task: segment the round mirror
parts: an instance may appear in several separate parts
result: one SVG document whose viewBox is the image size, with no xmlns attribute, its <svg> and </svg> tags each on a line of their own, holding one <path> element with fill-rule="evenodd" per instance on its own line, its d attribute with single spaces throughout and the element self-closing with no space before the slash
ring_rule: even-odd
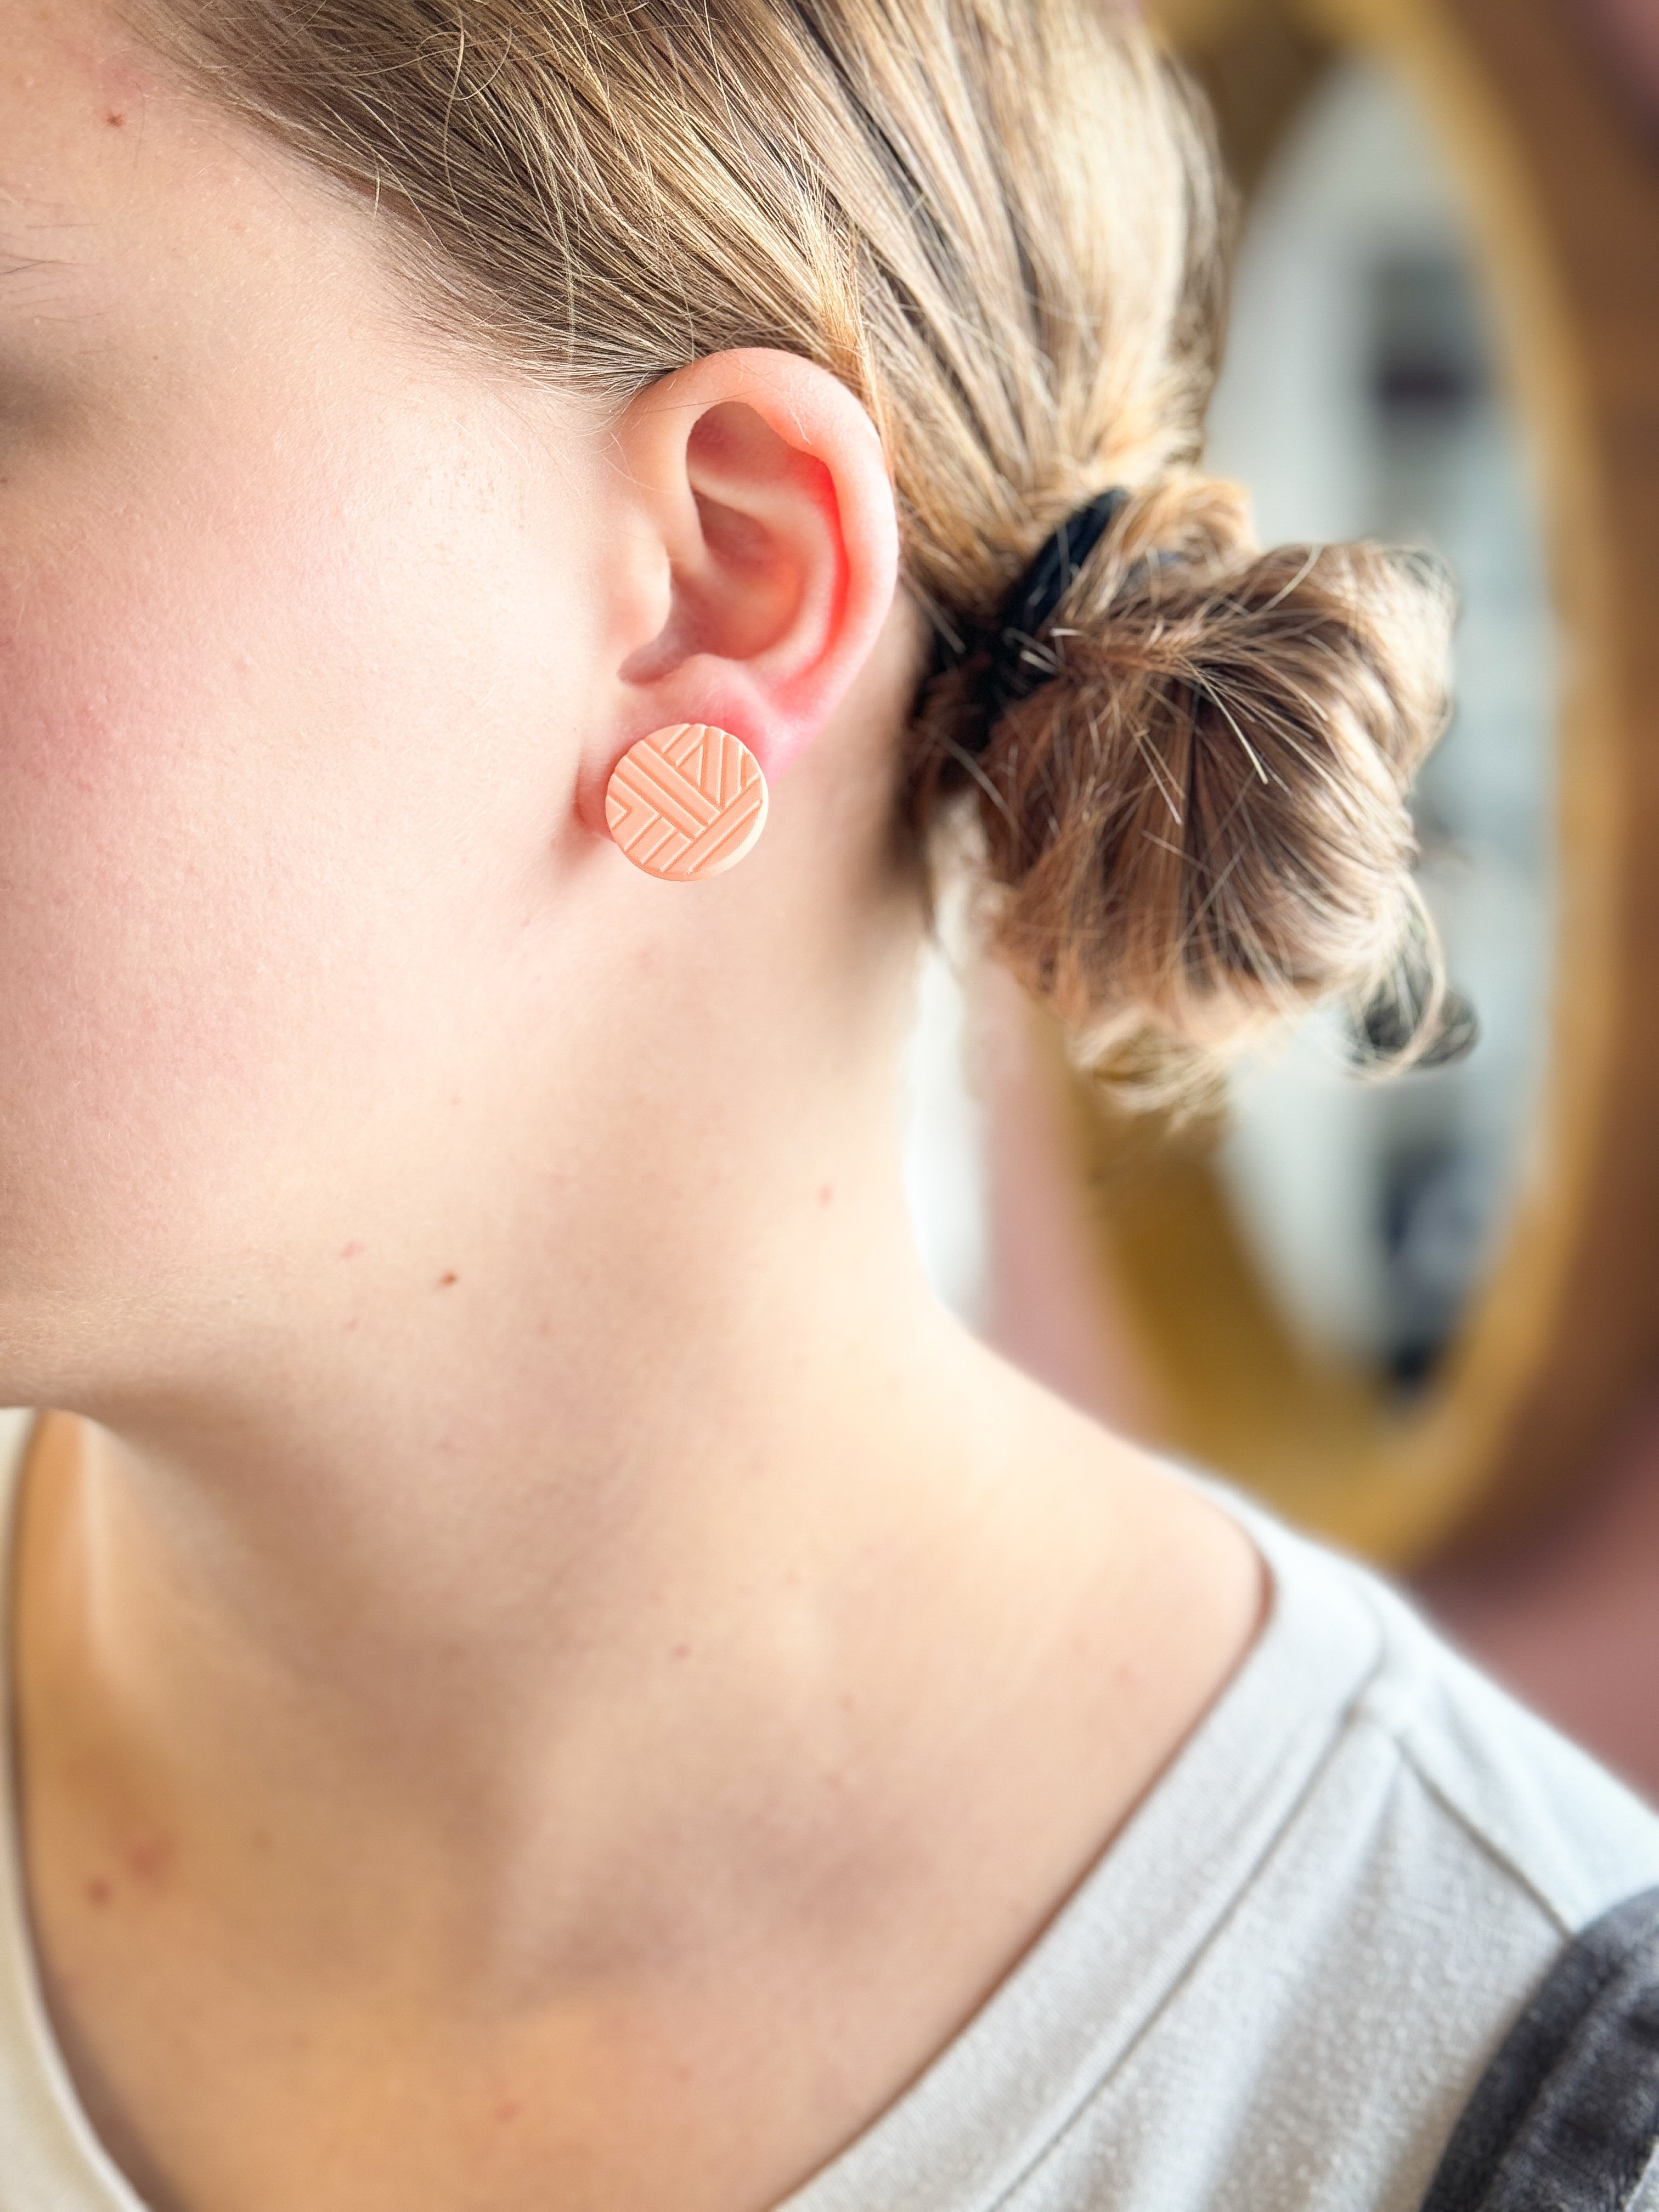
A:
<svg viewBox="0 0 1659 2212">
<path fill-rule="evenodd" d="M 1437 548 L 1459 584 L 1458 718 L 1416 798 L 1425 891 L 1484 1036 L 1467 1062 L 1381 1086 L 1357 1079 L 1343 1023 L 1316 1020 L 1279 1057 L 1240 1072 L 1225 1123 L 1163 1129 L 1116 1111 L 1051 1056 L 1082 1170 L 1068 1202 L 1093 1255 L 1096 1328 L 1134 1385 L 1135 1424 L 1155 1439 L 1252 1485 L 1288 1514 L 1396 1565 L 1419 1559 L 1457 1534 L 1516 1518 L 1583 1468 L 1659 1352 L 1659 1056 L 1652 1006 L 1658 998 L 1659 653 L 1650 608 L 1659 586 L 1659 304 L 1632 276 L 1659 252 L 1659 161 L 1594 24 L 1549 0 L 1154 0 L 1170 39 L 1207 84 L 1246 203 L 1231 343 L 1212 418 L 1210 465 L 1249 483 L 1266 541 L 1371 536 Z M 1048 1314 L 1003 1336 L 1064 1382 L 1044 1343 L 1070 1324 Z M 991 1237 L 992 1304 L 1012 1265 Z"/>
<path fill-rule="evenodd" d="M 1325 70 L 1255 191 L 1236 270 L 1231 341 L 1210 418 L 1209 465 L 1250 487 L 1263 543 L 1370 538 L 1430 548 L 1449 564 L 1460 593 L 1455 720 L 1415 793 L 1422 882 L 1457 985 L 1475 1003 L 1480 1040 L 1462 1063 L 1387 1084 L 1357 1081 L 1346 1021 L 1316 1019 L 1278 1056 L 1239 1073 L 1217 1167 L 1251 1260 L 1303 1344 L 1394 1394 L 1420 1389 L 1453 1345 L 1502 1246 L 1540 1121 L 1548 1054 L 1554 914 L 1556 643 L 1534 461 L 1508 379 L 1461 191 L 1418 102 L 1396 73 L 1372 57 L 1348 56 Z"/>
<path fill-rule="evenodd" d="M 1231 346 L 1212 418 L 1211 465 L 1249 483 L 1266 540 L 1374 536 L 1438 548 L 1461 588 L 1457 720 L 1417 793 L 1425 891 L 1484 1036 L 1467 1062 L 1381 1086 L 1356 1079 L 1343 1024 L 1316 1019 L 1277 1059 L 1240 1071 L 1225 1121 L 1168 1127 L 1121 1111 L 1066 1068 L 1055 1036 L 982 983 L 967 1091 L 956 1074 L 963 1007 L 943 969 L 929 983 L 912 1179 L 941 1291 L 1014 1357 L 1107 1418 L 1252 1486 L 1286 1514 L 1396 1566 L 1522 1517 L 1586 1468 L 1659 1355 L 1659 298 L 1635 276 L 1659 258 L 1659 158 L 1609 29 L 1624 0 L 1577 12 L 1557 0 L 1152 0 L 1169 38 L 1207 85 L 1246 206 Z"/>
</svg>

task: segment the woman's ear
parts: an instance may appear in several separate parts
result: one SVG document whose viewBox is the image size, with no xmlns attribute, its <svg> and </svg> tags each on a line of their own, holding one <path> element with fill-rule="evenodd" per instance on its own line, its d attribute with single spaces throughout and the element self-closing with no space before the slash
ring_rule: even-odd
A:
<svg viewBox="0 0 1659 2212">
<path fill-rule="evenodd" d="M 619 665 L 617 722 L 602 780 L 632 742 L 664 725 L 704 721 L 732 732 L 773 778 L 828 720 L 873 647 L 896 591 L 898 545 L 895 499 L 878 435 L 860 401 L 825 368 L 781 350 L 744 349 L 713 355 L 646 389 L 629 404 L 616 424 L 617 460 L 637 514 L 629 536 L 636 637 Z"/>
</svg>

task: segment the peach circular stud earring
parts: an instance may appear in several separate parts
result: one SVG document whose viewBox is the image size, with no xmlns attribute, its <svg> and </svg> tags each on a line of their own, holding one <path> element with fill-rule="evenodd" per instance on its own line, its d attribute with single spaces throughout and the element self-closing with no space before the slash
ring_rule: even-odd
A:
<svg viewBox="0 0 1659 2212">
<path fill-rule="evenodd" d="M 753 848 L 764 826 L 770 800 L 760 763 L 738 738 L 710 725 L 684 724 L 662 728 L 634 744 L 619 763 L 607 789 L 607 818 L 612 838 L 634 865 L 664 881 L 685 882 L 715 876 L 735 866 Z"/>
</svg>

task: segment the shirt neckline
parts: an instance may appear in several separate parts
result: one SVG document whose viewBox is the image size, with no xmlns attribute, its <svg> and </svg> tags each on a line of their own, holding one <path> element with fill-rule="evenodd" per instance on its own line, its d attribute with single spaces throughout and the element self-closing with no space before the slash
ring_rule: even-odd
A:
<svg viewBox="0 0 1659 2212">
<path fill-rule="evenodd" d="M 1056 2142 L 1151 2027 L 1304 1799 L 1382 1656 L 1381 1624 L 1355 1597 L 1349 1578 L 1311 1571 L 1307 1545 L 1226 1488 L 1177 1468 L 1173 1471 L 1239 1521 L 1265 1559 L 1270 1591 L 1267 1617 L 1251 1650 L 1148 1794 L 1027 1950 L 959 2033 L 873 2122 L 776 2209 L 776 2212 L 867 2212 L 872 2204 L 902 2202 L 909 2212 L 995 2212 Z M 100 2139 L 82 2106 L 50 2022 L 30 1924 L 18 1817 L 12 1601 L 21 1477 L 36 1430 L 9 1454 L 0 1449 L 0 2114 L 34 2133 L 27 2147 L 52 2177 L 38 2212 L 149 2212 Z"/>
</svg>

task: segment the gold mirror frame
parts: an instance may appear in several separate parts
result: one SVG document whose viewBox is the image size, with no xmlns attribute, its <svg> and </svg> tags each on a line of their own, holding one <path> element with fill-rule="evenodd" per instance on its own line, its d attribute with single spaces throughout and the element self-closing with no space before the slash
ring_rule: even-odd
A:
<svg viewBox="0 0 1659 2212">
<path fill-rule="evenodd" d="M 1356 48 L 1383 60 L 1415 92 L 1445 148 L 1488 273 L 1515 399 L 1538 452 L 1564 670 L 1559 720 L 1559 890 L 1551 1066 L 1542 1113 L 1502 1253 L 1434 1382 L 1409 1406 L 1318 1359 L 1294 1338 L 1256 1273 L 1212 1170 L 1208 1137 L 1141 1130 L 1101 1107 L 1080 1082 L 1070 1091 L 1099 1255 L 1160 1419 L 1160 1442 L 1243 1480 L 1288 1516 L 1398 1568 L 1529 1516 L 1590 1460 L 1652 1363 L 1659 1334 L 1659 158 L 1565 0 L 1163 0 L 1152 9 L 1170 42 L 1210 85 L 1233 167 L 1248 191 L 1329 58 Z"/>
</svg>

